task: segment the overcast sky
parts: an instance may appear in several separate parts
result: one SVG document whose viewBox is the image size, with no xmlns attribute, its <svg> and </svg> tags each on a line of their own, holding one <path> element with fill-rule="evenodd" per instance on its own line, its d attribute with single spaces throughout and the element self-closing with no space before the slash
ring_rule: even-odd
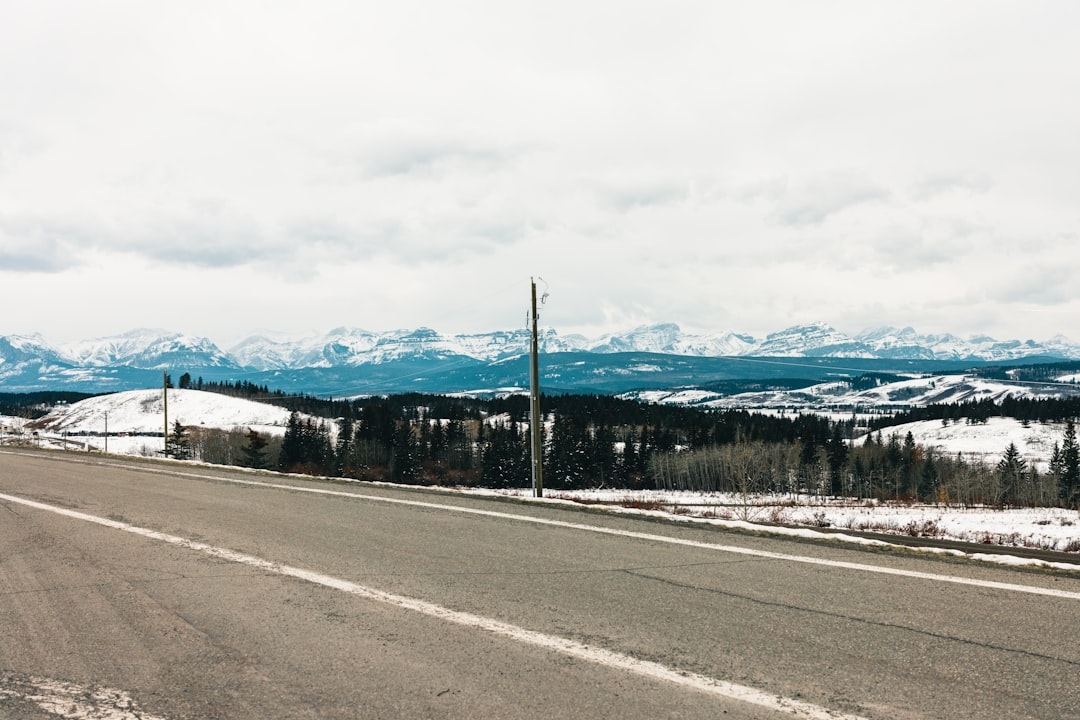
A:
<svg viewBox="0 0 1080 720">
<path fill-rule="evenodd" d="M 765 333 L 820 319 L 849 334 L 884 325 L 1011 339 L 1080 338 L 1080 2 L 703 1 L 281 2 L 0 1 L 0 335 L 38 333 L 58 343 L 153 326 L 211 338 L 224 347 L 263 328 L 308 335 L 342 325 L 378 331 L 425 326 L 449 333 L 525 328 L 532 275 L 550 294 L 540 325 L 593 336 L 657 322 L 677 322 L 689 331 Z"/>
</svg>

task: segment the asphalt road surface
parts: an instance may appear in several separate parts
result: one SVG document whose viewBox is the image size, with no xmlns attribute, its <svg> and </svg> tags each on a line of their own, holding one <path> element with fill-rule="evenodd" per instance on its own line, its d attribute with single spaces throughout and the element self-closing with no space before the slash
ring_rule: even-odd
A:
<svg viewBox="0 0 1080 720">
<path fill-rule="evenodd" d="M 0 718 L 186 719 L 191 718 L 1073 718 L 1080 717 L 1080 576 L 984 566 L 925 556 L 765 537 L 533 503 L 466 497 L 435 491 L 340 483 L 84 455 L 0 450 Z"/>
</svg>

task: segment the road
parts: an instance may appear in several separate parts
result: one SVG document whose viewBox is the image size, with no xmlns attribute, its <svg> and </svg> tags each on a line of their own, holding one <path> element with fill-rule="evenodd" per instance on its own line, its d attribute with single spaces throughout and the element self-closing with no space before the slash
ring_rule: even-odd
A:
<svg viewBox="0 0 1080 720">
<path fill-rule="evenodd" d="M 86 455 L 0 450 L 0 718 L 419 718 L 1077 718 L 1080 706 L 1080 577 L 959 563 L 927 556 L 725 532 L 714 528 L 426 490 L 341 483 Z"/>
</svg>

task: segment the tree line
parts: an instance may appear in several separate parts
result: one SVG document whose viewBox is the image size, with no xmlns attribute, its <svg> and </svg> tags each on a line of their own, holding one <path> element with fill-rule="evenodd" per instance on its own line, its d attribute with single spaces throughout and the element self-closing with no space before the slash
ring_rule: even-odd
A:
<svg viewBox="0 0 1080 720">
<path fill-rule="evenodd" d="M 271 391 L 266 384 L 261 385 L 247 381 L 206 381 L 200 376 L 194 380 L 189 372 L 185 372 L 179 378 L 177 388 L 182 389 L 191 389 L 212 392 L 229 396 L 266 402 L 281 401 L 288 397 L 282 390 Z M 165 387 L 173 387 L 171 375 L 165 375 Z"/>
<path fill-rule="evenodd" d="M 594 488 L 673 489 L 709 492 L 814 494 L 855 498 L 1007 506 L 1077 506 L 1080 501 L 1080 459 L 1074 422 L 1069 417 L 1047 468 L 1041 469 L 1021 456 L 1014 444 L 1002 449 L 1001 459 L 994 464 L 918 445 L 910 432 L 903 437 L 880 426 L 855 441 L 853 420 L 833 420 L 813 414 L 776 415 L 740 410 L 707 410 L 659 405 L 597 395 L 555 395 L 542 397 L 545 486 L 553 490 Z M 418 484 L 442 484 L 501 488 L 527 485 L 530 477 L 529 409 L 527 396 L 508 396 L 489 400 L 414 394 L 346 400 L 307 399 L 306 405 L 326 415 L 291 413 L 283 438 L 272 439 L 250 430 L 243 437 L 233 434 L 232 463 L 308 474 Z M 1054 404 L 1008 399 L 999 403 L 986 401 L 920 409 L 894 417 L 894 423 L 934 417 L 959 422 L 963 410 L 972 410 L 976 422 L 987 413 L 1036 417 Z"/>
<path fill-rule="evenodd" d="M 61 391 L 36 391 L 27 393 L 0 393 L 0 415 L 5 415 L 27 419 L 35 419 L 43 416 L 57 405 L 70 404 L 92 397 L 93 394 L 77 392 Z"/>
<path fill-rule="evenodd" d="M 1009 395 L 998 401 L 988 398 L 951 403 L 933 404 L 907 409 L 888 416 L 874 419 L 870 424 L 870 429 L 880 429 L 895 425 L 918 421 L 931 420 L 961 421 L 968 423 L 982 423 L 993 417 L 1010 417 L 1026 422 L 1062 422 L 1080 417 L 1080 396 L 1057 398 L 1026 398 Z"/>
<path fill-rule="evenodd" d="M 1077 506 L 1080 502 L 1080 463 L 1074 419 L 1080 415 L 1080 398 L 980 400 L 913 408 L 871 421 L 869 432 L 858 438 L 854 420 L 834 420 L 810 413 L 772 414 L 742 410 L 712 410 L 654 404 L 604 395 L 542 395 L 545 486 L 554 489 L 607 488 L 789 493 L 966 504 Z M 249 383 L 209 383 L 183 375 L 180 385 L 264 400 L 291 410 L 284 436 L 274 437 L 251 430 L 223 431 L 175 424 L 168 454 L 213 462 L 312 474 L 422 484 L 510 487 L 527 485 L 530 477 L 529 400 L 524 394 L 485 398 L 412 394 L 346 399 L 330 399 L 284 393 Z M 1062 423 L 1063 430 L 1046 467 L 1023 458 L 1015 445 L 1006 446 L 996 464 L 917 445 L 910 433 L 902 437 L 889 427 L 918 420 L 976 423 L 998 416 L 1016 418 L 1025 423 Z M 51 400 L 78 398 L 38 394 L 3 398 L 12 415 Z"/>
</svg>

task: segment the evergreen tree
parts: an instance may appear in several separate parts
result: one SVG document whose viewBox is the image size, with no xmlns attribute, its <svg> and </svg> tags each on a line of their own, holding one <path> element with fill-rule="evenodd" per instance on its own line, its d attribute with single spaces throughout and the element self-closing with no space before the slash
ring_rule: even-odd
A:
<svg viewBox="0 0 1080 720">
<path fill-rule="evenodd" d="M 481 483 L 487 487 L 523 487 L 529 484 L 531 476 L 531 464 L 528 454 L 528 448 L 523 436 L 519 431 L 517 421 L 511 421 L 509 425 L 497 424 L 487 431 L 488 441 L 482 454 Z"/>
<path fill-rule="evenodd" d="M 798 451 L 798 481 L 801 488 L 808 492 L 816 493 L 821 490 L 817 485 L 818 474 L 817 469 L 820 459 L 818 448 L 813 435 L 803 433 L 798 438 L 796 444 Z"/>
<path fill-rule="evenodd" d="M 894 498 L 899 498 L 901 494 L 900 483 L 904 456 L 898 435 L 894 433 L 889 435 L 884 447 L 884 462 L 885 466 L 881 482 L 883 494 L 888 486 L 892 484 L 892 494 Z"/>
<path fill-rule="evenodd" d="M 395 435 L 395 426 L 393 416 L 387 399 L 379 398 L 361 409 L 355 432 L 357 462 L 360 467 L 379 468 L 389 468 L 392 462 L 392 451 Z"/>
<path fill-rule="evenodd" d="M 615 447 L 616 436 L 611 427 L 606 424 L 602 424 L 592 428 L 587 437 L 589 441 L 587 446 L 589 455 L 588 482 L 597 487 L 609 486 L 618 475 Z"/>
<path fill-rule="evenodd" d="M 418 479 L 420 470 L 419 443 L 413 432 L 413 428 L 408 420 L 404 420 L 399 423 L 397 431 L 394 437 L 393 462 L 391 469 L 394 480 L 400 482 L 413 482 Z"/>
<path fill-rule="evenodd" d="M 636 472 L 641 478 L 643 484 L 649 473 L 649 467 L 651 458 L 655 449 L 655 441 L 651 433 L 650 429 L 647 425 L 642 428 L 638 444 L 636 455 Z"/>
<path fill-rule="evenodd" d="M 471 470 L 473 463 L 473 457 L 472 440 L 464 422 L 459 419 L 452 419 L 447 425 L 446 432 L 447 454 L 447 461 L 450 469 L 464 471 Z"/>
<path fill-rule="evenodd" d="M 913 433 L 910 430 L 905 437 L 902 452 L 902 468 L 905 488 L 905 492 L 917 497 L 919 480 L 918 473 L 920 462 L 920 449 L 914 439 Z"/>
<path fill-rule="evenodd" d="M 935 462 L 933 454 L 928 453 L 926 459 L 922 464 L 922 469 L 920 473 L 919 480 L 918 495 L 920 499 L 926 502 L 934 502 L 937 498 L 937 491 L 939 484 L 939 479 L 937 465 Z"/>
<path fill-rule="evenodd" d="M 325 420 L 320 420 L 317 424 L 309 419 L 305 424 L 305 463 L 307 472 L 327 475 L 334 474 L 335 468 L 335 455 L 330 433 L 329 427 Z"/>
<path fill-rule="evenodd" d="M 253 429 L 249 428 L 246 435 L 246 443 L 242 449 L 244 466 L 256 469 L 261 469 L 266 467 L 265 449 L 268 443 L 265 438 Z"/>
<path fill-rule="evenodd" d="M 1048 465 L 1048 470 L 1055 478 L 1060 483 L 1063 473 L 1063 466 L 1061 449 L 1059 443 L 1055 442 L 1053 446 Z"/>
<path fill-rule="evenodd" d="M 335 474 L 339 477 L 350 477 L 353 467 L 354 424 L 351 417 L 343 417 L 338 420 L 338 433 L 337 442 L 334 453 L 335 463 Z"/>
<path fill-rule="evenodd" d="M 175 459 L 191 459 L 192 455 L 192 449 L 188 430 L 177 420 L 169 437 L 165 452 L 166 455 Z"/>
<path fill-rule="evenodd" d="M 278 465 L 279 470 L 288 472 L 293 470 L 302 464 L 304 459 L 303 444 L 303 429 L 298 412 L 293 411 L 288 418 L 279 456 Z"/>
<path fill-rule="evenodd" d="M 1015 443 L 1010 442 L 997 466 L 1000 477 L 1000 488 L 997 501 L 999 505 L 1015 504 L 1017 496 L 1027 465 Z"/>
<path fill-rule="evenodd" d="M 835 496 L 840 496 L 844 494 L 843 479 L 843 469 L 847 464 L 849 456 L 849 448 L 842 436 L 840 425 L 836 423 L 833 427 L 832 434 L 826 445 L 826 455 L 829 466 L 831 494 Z"/>
<path fill-rule="evenodd" d="M 428 444 L 427 451 L 427 456 L 437 464 L 444 467 L 448 465 L 448 449 L 449 445 L 447 433 L 447 429 L 440 418 L 431 422 L 431 427 L 427 440 Z"/>
<path fill-rule="evenodd" d="M 426 409 L 420 414 L 418 425 L 419 432 L 418 449 L 420 460 L 434 459 L 432 444 L 432 422 L 430 412 Z"/>
<path fill-rule="evenodd" d="M 1067 420 L 1065 435 L 1061 446 L 1060 457 L 1061 466 L 1060 485 L 1061 500 L 1068 508 L 1077 505 L 1080 500 L 1080 445 L 1078 445 L 1076 428 L 1074 420 Z"/>
<path fill-rule="evenodd" d="M 546 474 L 546 484 L 553 489 L 572 489 L 583 488 L 586 483 L 586 450 L 584 444 L 584 428 L 579 426 L 570 414 L 557 414 L 553 423 L 550 441 L 547 445 L 547 456 L 545 460 Z"/>
<path fill-rule="evenodd" d="M 638 440 L 632 428 L 622 436 L 623 449 L 619 463 L 619 481 L 620 485 L 634 489 L 640 489 L 641 479 L 637 471 L 637 446 Z"/>
</svg>

